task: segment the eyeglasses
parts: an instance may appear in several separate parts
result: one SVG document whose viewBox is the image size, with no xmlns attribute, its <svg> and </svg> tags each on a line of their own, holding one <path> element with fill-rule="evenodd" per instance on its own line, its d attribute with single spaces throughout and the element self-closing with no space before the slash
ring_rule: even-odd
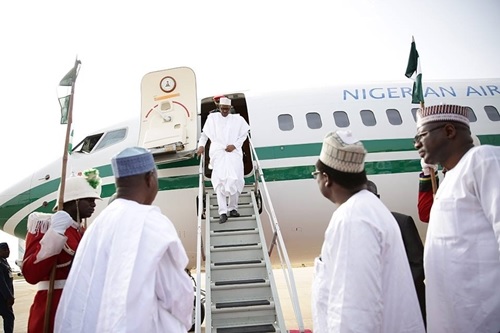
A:
<svg viewBox="0 0 500 333">
<path fill-rule="evenodd" d="M 448 124 L 444 124 L 439 126 L 438 126 L 431 129 L 423 132 L 416 135 L 415 135 L 414 139 L 414 143 L 420 142 L 420 141 L 423 137 L 427 135 L 431 132 L 435 130 L 440 129 L 446 126 Z"/>
<path fill-rule="evenodd" d="M 220 107 L 220 110 L 229 110 L 232 108 L 228 107 Z"/>
<path fill-rule="evenodd" d="M 316 177 L 322 172 L 317 170 L 311 173 L 311 174 L 314 179 L 318 178 Z"/>
</svg>

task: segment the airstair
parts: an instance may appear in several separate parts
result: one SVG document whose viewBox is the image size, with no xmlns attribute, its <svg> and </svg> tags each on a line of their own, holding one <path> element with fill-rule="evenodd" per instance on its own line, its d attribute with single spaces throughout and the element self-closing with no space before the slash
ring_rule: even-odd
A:
<svg viewBox="0 0 500 333">
<path fill-rule="evenodd" d="M 200 164 L 200 182 L 199 197 L 205 197 L 205 230 L 202 232 L 202 204 L 198 208 L 198 240 L 196 313 L 195 332 L 201 333 L 200 310 L 201 260 L 205 258 L 205 333 L 266 333 L 270 332 L 283 333 L 287 332 L 277 289 L 275 284 L 270 256 L 271 251 L 276 247 L 285 276 L 300 333 L 304 331 L 293 274 L 262 172 L 254 149 L 250 142 L 253 153 L 253 162 L 255 169 L 254 184 L 246 185 L 239 199 L 238 211 L 241 217 L 228 217 L 227 222 L 220 224 L 216 194 L 212 188 L 205 186 L 203 159 Z M 260 216 L 263 207 L 266 208 L 273 233 L 272 241 L 267 246 Z"/>
</svg>

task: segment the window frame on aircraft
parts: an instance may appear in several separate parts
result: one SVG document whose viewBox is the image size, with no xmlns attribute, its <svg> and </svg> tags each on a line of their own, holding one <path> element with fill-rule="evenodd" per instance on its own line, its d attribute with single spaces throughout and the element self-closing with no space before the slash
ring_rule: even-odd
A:
<svg viewBox="0 0 500 333">
<path fill-rule="evenodd" d="M 336 126 L 340 128 L 346 128 L 350 126 L 350 122 L 349 117 L 346 111 L 338 110 L 333 112 L 333 116 L 334 120 Z"/>
<path fill-rule="evenodd" d="M 490 121 L 500 121 L 500 114 L 497 108 L 491 105 L 485 105 L 484 108 L 486 114 Z"/>
<path fill-rule="evenodd" d="M 466 107 L 468 111 L 467 113 L 469 121 L 469 122 L 473 123 L 471 122 L 475 122 L 477 121 L 477 117 L 474 111 L 471 107 L 467 106 L 464 107 Z"/>
<path fill-rule="evenodd" d="M 107 132 L 104 135 L 99 141 L 95 147 L 95 151 L 100 150 L 125 140 L 126 137 L 128 132 L 128 128 L 125 127 Z M 118 133 L 118 136 L 115 135 Z"/>
<path fill-rule="evenodd" d="M 92 152 L 104 134 L 105 133 L 97 133 L 99 134 L 95 134 L 87 136 L 72 149 L 72 153 L 81 153 L 88 154 Z"/>
<path fill-rule="evenodd" d="M 377 122 L 375 115 L 373 111 L 369 109 L 362 109 L 364 110 L 360 110 L 360 116 L 362 121 L 365 126 L 376 126 Z"/>
<path fill-rule="evenodd" d="M 411 111 L 413 118 L 416 124 L 417 120 L 417 113 L 420 108 L 416 107 L 418 108 L 412 108 Z"/>
<path fill-rule="evenodd" d="M 282 114 L 278 115 L 278 125 L 280 130 L 285 131 L 289 131 L 293 130 L 294 126 L 293 116 L 289 114 Z"/>
<path fill-rule="evenodd" d="M 317 112 L 309 112 L 305 114 L 306 118 L 307 126 L 311 129 L 318 129 L 322 128 L 322 122 L 321 115 Z"/>
<path fill-rule="evenodd" d="M 402 125 L 403 121 L 401 114 L 398 109 L 392 108 L 388 108 L 390 109 L 386 109 L 386 115 L 388 120 L 391 125 L 397 126 Z"/>
</svg>

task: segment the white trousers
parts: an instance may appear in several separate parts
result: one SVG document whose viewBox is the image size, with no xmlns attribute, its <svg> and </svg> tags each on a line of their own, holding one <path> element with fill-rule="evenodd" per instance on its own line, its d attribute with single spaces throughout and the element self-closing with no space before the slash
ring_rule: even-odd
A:
<svg viewBox="0 0 500 333">
<path fill-rule="evenodd" d="M 227 213 L 233 210 L 237 210 L 238 206 L 239 194 L 237 191 L 235 194 L 229 196 L 229 204 L 227 203 L 227 199 L 226 195 L 222 192 L 221 187 L 219 187 L 216 192 L 217 196 L 218 208 L 219 215 L 224 214 L 229 214 Z"/>
</svg>

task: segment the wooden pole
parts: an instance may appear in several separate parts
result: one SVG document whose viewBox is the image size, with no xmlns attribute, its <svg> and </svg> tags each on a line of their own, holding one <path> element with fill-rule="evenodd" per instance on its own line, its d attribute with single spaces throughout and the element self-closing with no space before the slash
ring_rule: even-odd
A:
<svg viewBox="0 0 500 333">
<path fill-rule="evenodd" d="M 80 63 L 78 59 L 76 59 L 74 67 L 75 71 L 75 76 L 72 84 L 68 110 L 68 114 L 66 134 L 62 162 L 61 178 L 60 189 L 58 199 L 57 210 L 59 211 L 63 210 L 64 195 L 66 175 L 67 171 L 68 151 L 71 130 L 72 118 L 73 102 L 76 79 L 78 72 L 78 67 Z M 43 333 L 50 333 L 50 321 L 53 296 L 57 263 L 56 260 L 51 270 L 47 295 L 46 305 L 44 317 L 44 326 Z"/>
</svg>

